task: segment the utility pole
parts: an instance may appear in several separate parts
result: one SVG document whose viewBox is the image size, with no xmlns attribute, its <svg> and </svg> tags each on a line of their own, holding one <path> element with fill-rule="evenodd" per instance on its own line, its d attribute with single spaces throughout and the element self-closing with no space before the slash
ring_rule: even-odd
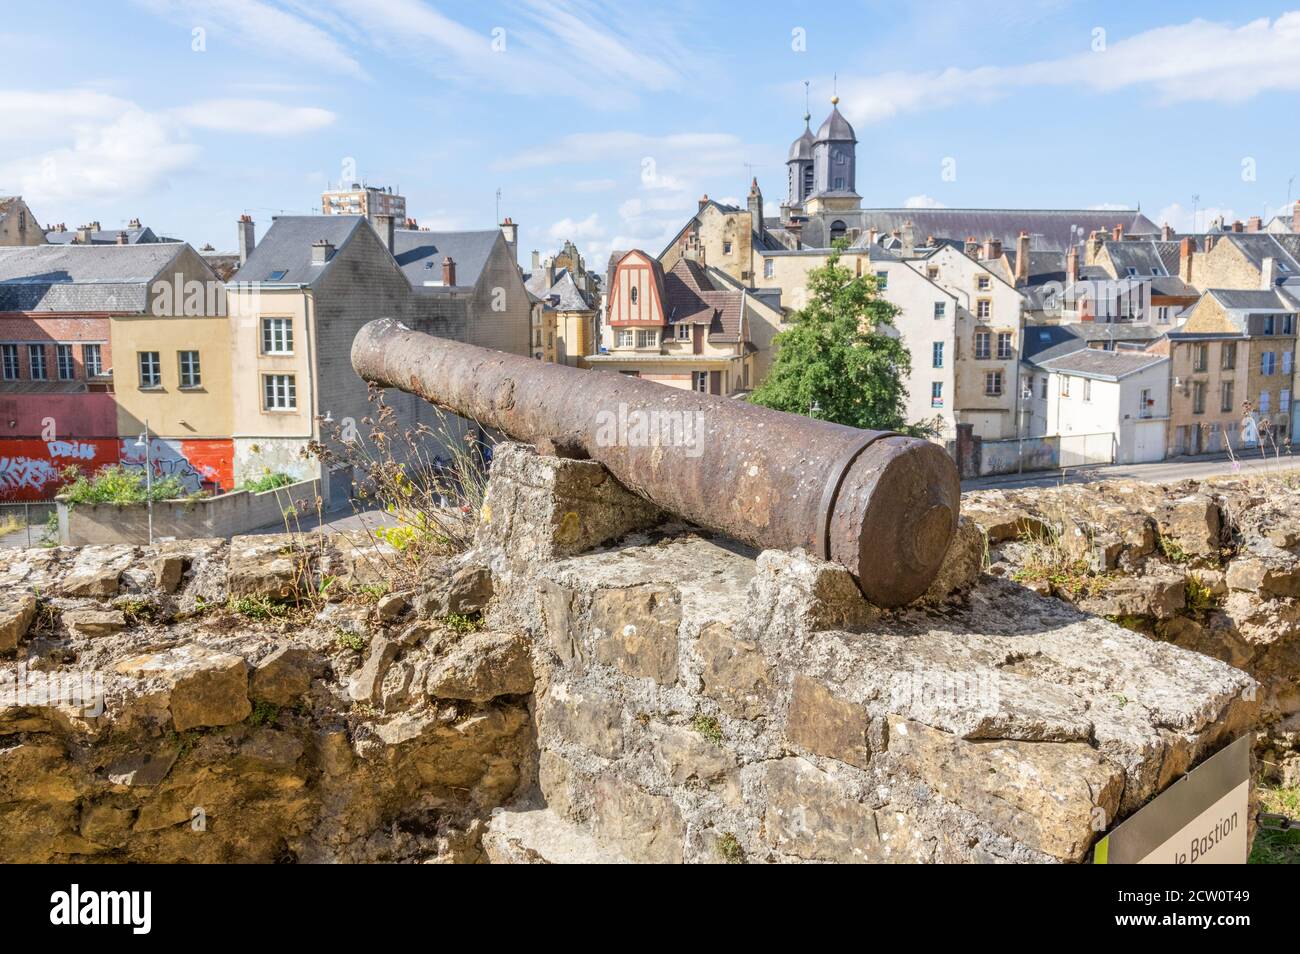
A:
<svg viewBox="0 0 1300 954">
<path fill-rule="evenodd" d="M 144 430 L 135 445 L 144 447 L 146 487 L 146 495 L 148 538 L 148 542 L 151 546 L 154 542 L 153 527 L 152 470 L 150 448 L 149 425 L 147 419 L 144 423 Z"/>
</svg>

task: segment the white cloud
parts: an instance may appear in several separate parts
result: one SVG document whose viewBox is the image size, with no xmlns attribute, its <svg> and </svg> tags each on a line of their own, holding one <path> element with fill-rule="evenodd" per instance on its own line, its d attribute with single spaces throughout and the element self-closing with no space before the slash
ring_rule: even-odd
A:
<svg viewBox="0 0 1300 954">
<path fill-rule="evenodd" d="M 176 110 L 175 114 L 182 122 L 193 127 L 228 132 L 264 135 L 293 135 L 316 130 L 332 124 L 336 118 L 334 113 L 320 107 L 293 107 L 266 100 L 242 99 L 204 100 Z"/>
<path fill-rule="evenodd" d="M 1169 224 L 1176 232 L 1202 232 L 1207 231 L 1209 224 L 1217 218 L 1222 218 L 1224 222 L 1231 223 L 1238 217 L 1233 209 L 1214 206 L 1193 209 L 1184 206 L 1180 203 L 1174 202 L 1164 207 L 1153 218 L 1157 225 Z"/>
<path fill-rule="evenodd" d="M 904 208 L 947 208 L 945 204 L 927 194 L 918 194 L 907 198 L 904 202 Z"/>
<path fill-rule="evenodd" d="M 584 219 L 577 221 L 570 217 L 566 217 L 552 224 L 548 231 L 548 235 L 552 239 L 560 241 L 571 239 L 577 241 L 585 239 L 599 238 L 605 234 L 605 229 L 600 225 L 597 213 L 593 213 Z"/>
<path fill-rule="evenodd" d="M 239 45 L 264 53 L 277 62 L 285 59 L 360 78 L 367 78 L 366 72 L 354 56 L 328 32 L 302 18 L 262 0 L 134 0 L 138 5 L 181 26 L 207 30 L 206 51 L 194 55 L 208 55 L 218 51 L 227 38 Z"/>
<path fill-rule="evenodd" d="M 1239 26 L 1196 19 L 1184 24 L 1157 28 L 1109 43 L 1104 51 L 1017 65 L 914 72 L 899 72 L 838 79 L 843 111 L 855 122 L 879 122 L 901 113 L 993 100 L 1025 87 L 1073 86 L 1104 94 L 1139 86 L 1147 91 L 1145 105 L 1195 101 L 1240 102 L 1267 91 L 1300 91 L 1300 11 L 1291 11 L 1270 20 L 1264 17 Z"/>
</svg>

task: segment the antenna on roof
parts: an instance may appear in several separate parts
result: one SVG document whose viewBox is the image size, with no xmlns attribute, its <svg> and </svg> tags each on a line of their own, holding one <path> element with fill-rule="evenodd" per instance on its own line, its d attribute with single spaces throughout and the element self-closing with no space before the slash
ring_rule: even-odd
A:
<svg viewBox="0 0 1300 954">
<path fill-rule="evenodd" d="M 500 220 L 500 202 L 502 195 L 502 191 L 500 187 L 497 187 L 495 194 L 496 206 L 496 216 L 494 221 L 499 222 Z"/>
<path fill-rule="evenodd" d="M 833 106 L 837 105 L 839 100 L 837 88 L 837 72 L 833 76 L 833 95 L 831 101 Z"/>
<path fill-rule="evenodd" d="M 810 81 L 806 80 L 804 81 L 805 89 L 805 110 L 804 119 L 807 124 L 810 120 L 811 116 L 810 109 Z"/>
</svg>

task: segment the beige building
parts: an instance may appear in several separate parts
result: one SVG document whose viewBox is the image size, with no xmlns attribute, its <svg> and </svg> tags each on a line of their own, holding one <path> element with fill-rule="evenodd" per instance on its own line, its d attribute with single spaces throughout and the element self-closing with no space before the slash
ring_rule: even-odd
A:
<svg viewBox="0 0 1300 954">
<path fill-rule="evenodd" d="M 347 187 L 323 192 L 321 199 L 321 213 L 325 215 L 360 215 L 370 220 L 372 225 L 379 229 L 381 218 L 391 219 L 398 227 L 405 225 L 407 217 L 405 197 L 395 193 L 391 187 L 377 187 L 354 182 Z"/>
<path fill-rule="evenodd" d="M 525 278 L 525 286 L 531 295 L 538 299 L 541 309 L 534 326 L 533 354 L 545 360 L 585 368 L 585 357 L 600 350 L 597 331 L 598 303 L 597 284 L 585 269 L 581 257 L 570 242 L 559 253 L 542 264 L 534 251 L 533 270 Z"/>
<path fill-rule="evenodd" d="M 0 247 L 24 246 L 46 244 L 45 235 L 21 196 L 0 196 Z"/>
</svg>

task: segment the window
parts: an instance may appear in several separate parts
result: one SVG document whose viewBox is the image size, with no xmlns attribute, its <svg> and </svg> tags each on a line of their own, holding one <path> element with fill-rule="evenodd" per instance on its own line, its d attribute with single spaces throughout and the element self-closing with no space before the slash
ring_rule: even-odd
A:
<svg viewBox="0 0 1300 954">
<path fill-rule="evenodd" d="M 1267 415 L 1270 410 L 1270 393 L 1267 391 L 1261 391 L 1259 396 L 1258 405 L 1258 410 L 1261 415 Z"/>
<path fill-rule="evenodd" d="M 991 299 L 978 299 L 976 305 L 976 317 L 980 319 L 988 319 L 991 314 Z"/>
<path fill-rule="evenodd" d="M 28 344 L 29 356 L 29 366 L 30 378 L 34 380 L 42 380 L 47 378 L 47 371 L 44 345 L 39 344 Z"/>
<path fill-rule="evenodd" d="M 874 276 L 877 280 L 879 291 L 885 291 L 888 287 L 888 272 L 884 271 L 877 271 Z"/>
<path fill-rule="evenodd" d="M 1199 344 L 1193 347 L 1193 370 L 1197 372 L 1202 372 L 1206 370 L 1208 365 L 1208 345 L 1204 344 Z"/>
<path fill-rule="evenodd" d="M 1282 317 L 1282 335 L 1291 335 L 1294 331 L 1294 316 L 1289 314 Z"/>
<path fill-rule="evenodd" d="M 991 278 L 987 275 L 978 275 L 976 283 L 977 290 L 982 291 L 988 291 L 991 287 Z"/>
<path fill-rule="evenodd" d="M 1273 316 L 1265 316 L 1263 320 L 1263 329 L 1262 333 L 1265 335 L 1273 335 L 1275 332 L 1275 320 Z"/>
<path fill-rule="evenodd" d="M 1152 416 L 1151 407 L 1153 405 L 1152 392 L 1151 388 L 1144 388 L 1140 390 L 1139 401 L 1139 418 L 1149 418 Z"/>
<path fill-rule="evenodd" d="M 932 408 L 943 408 L 943 382 L 932 382 L 931 391 L 931 404 Z"/>
<path fill-rule="evenodd" d="M 985 374 L 985 394 L 988 396 L 1001 396 L 1003 392 L 1003 372 L 999 371 L 992 371 Z"/>
<path fill-rule="evenodd" d="M 1061 378 L 1060 395 L 1067 398 L 1070 396 L 1070 376 L 1064 374 Z"/>
<path fill-rule="evenodd" d="M 264 390 L 264 409 L 269 410 L 289 410 L 296 409 L 296 380 L 294 375 L 274 374 L 263 376 Z"/>
<path fill-rule="evenodd" d="M 997 355 L 999 359 L 1010 359 L 1012 356 L 1012 337 L 1011 333 L 1004 332 L 997 335 Z"/>
<path fill-rule="evenodd" d="M 769 279 L 773 277 L 774 273 L 774 259 L 768 258 L 764 258 L 763 273 L 764 277 Z"/>
<path fill-rule="evenodd" d="M 1279 414 L 1286 414 L 1290 409 L 1290 389 L 1281 389 L 1279 392 L 1279 404 L 1278 406 Z"/>
<path fill-rule="evenodd" d="M 262 349 L 264 354 L 293 354 L 293 342 L 292 319 L 286 318 L 262 318 Z"/>
<path fill-rule="evenodd" d="M 1225 370 L 1230 370 L 1235 368 L 1236 346 L 1236 342 L 1225 342 L 1221 347 L 1221 368 Z"/>
<path fill-rule="evenodd" d="M 689 324 L 683 323 L 679 323 L 676 327 L 676 339 L 685 341 L 690 339 L 691 329 Z"/>
<path fill-rule="evenodd" d="M 980 331 L 975 333 L 975 359 L 988 359 L 990 356 L 990 343 L 991 333 L 986 331 Z"/>
<path fill-rule="evenodd" d="M 82 358 L 85 375 L 89 377 L 97 377 L 103 375 L 101 348 L 100 344 L 84 344 L 82 348 Z"/>
<path fill-rule="evenodd" d="M 636 305 L 638 302 L 638 288 L 635 286 L 631 286 L 629 293 L 629 300 L 632 305 Z"/>
<path fill-rule="evenodd" d="M 946 302 L 934 302 L 934 319 L 939 320 L 944 318 L 946 314 Z"/>
<path fill-rule="evenodd" d="M 1193 382 L 1192 390 L 1193 404 L 1193 413 L 1199 415 L 1205 413 L 1205 383 L 1201 381 Z"/>
<path fill-rule="evenodd" d="M 1092 380 L 1089 378 L 1084 378 L 1083 381 L 1082 400 L 1085 402 L 1091 402 Z"/>
<path fill-rule="evenodd" d="M 1045 400 L 1048 398 L 1049 377 L 1045 375 L 1040 380 L 1040 397 Z"/>
<path fill-rule="evenodd" d="M 1276 356 L 1274 352 L 1270 351 L 1266 351 L 1261 353 L 1261 374 L 1267 376 L 1274 375 L 1276 368 Z"/>
<path fill-rule="evenodd" d="M 930 265 L 932 266 L 927 266 L 927 277 L 932 280 L 938 279 L 939 274 L 939 270 L 938 266 Z"/>
<path fill-rule="evenodd" d="M 944 354 L 944 342 L 934 342 L 932 346 L 932 367 L 937 368 L 941 368 L 945 365 L 943 364 Z"/>
<path fill-rule="evenodd" d="M 1156 309 L 1157 313 L 1157 322 L 1163 324 L 1169 323 L 1170 319 L 1170 308 L 1167 306 L 1160 306 Z"/>
<path fill-rule="evenodd" d="M 1129 277 L 1137 277 L 1137 268 L 1129 265 L 1126 269 L 1126 272 Z"/>
<path fill-rule="evenodd" d="M 152 352 L 138 352 L 139 384 L 140 388 L 156 388 L 161 386 L 160 353 L 156 351 Z"/>
<path fill-rule="evenodd" d="M 1221 383 L 1221 412 L 1228 413 L 1234 410 L 1234 383 L 1231 381 L 1225 381 Z"/>
<path fill-rule="evenodd" d="M 1282 366 L 1281 370 L 1284 375 L 1290 375 L 1292 371 L 1293 361 L 1293 352 L 1288 351 L 1282 353 Z"/>
<path fill-rule="evenodd" d="M 57 373 L 60 380 L 73 380 L 75 376 L 75 369 L 71 344 L 56 344 L 56 363 Z"/>
<path fill-rule="evenodd" d="M 631 329 L 618 329 L 616 333 L 616 347 L 623 348 L 629 348 L 634 346 L 634 331 Z"/>
<path fill-rule="evenodd" d="M 637 348 L 650 348 L 657 347 L 659 342 L 658 330 L 638 330 L 636 334 L 636 344 Z"/>
<path fill-rule="evenodd" d="M 287 274 L 287 270 L 274 270 L 269 274 L 268 281 L 273 282 L 281 281 Z"/>
<path fill-rule="evenodd" d="M 693 372 L 693 386 L 695 390 L 701 393 L 708 393 L 709 372 L 705 371 Z"/>
<path fill-rule="evenodd" d="M 3 365 L 3 379 L 8 380 L 16 380 L 19 376 L 18 346 L 14 344 L 5 344 L 0 347 L 0 359 Z"/>
<path fill-rule="evenodd" d="M 179 362 L 179 380 L 181 388 L 199 388 L 201 383 L 199 352 L 192 350 L 178 352 Z"/>
</svg>

